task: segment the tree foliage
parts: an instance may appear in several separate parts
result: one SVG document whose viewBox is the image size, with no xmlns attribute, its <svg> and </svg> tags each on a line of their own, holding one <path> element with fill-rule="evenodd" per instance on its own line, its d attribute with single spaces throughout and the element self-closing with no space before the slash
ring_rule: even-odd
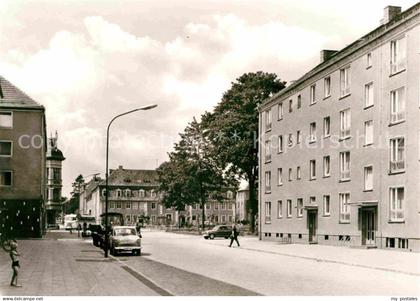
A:
<svg viewBox="0 0 420 301">
<path fill-rule="evenodd" d="M 213 146 L 210 156 L 214 158 L 221 167 L 226 169 L 229 173 L 240 175 L 249 183 L 250 195 L 251 226 L 253 231 L 255 223 L 254 219 L 258 209 L 258 203 L 256 194 L 258 177 L 258 106 L 265 100 L 285 87 L 285 82 L 278 79 L 276 74 L 270 73 L 257 72 L 243 74 L 234 82 L 229 90 L 225 92 L 220 103 L 215 108 L 213 113 L 208 113 L 204 115 L 202 121 L 204 127 L 208 129 L 208 136 Z"/>
<path fill-rule="evenodd" d="M 174 207 L 181 212 L 187 205 L 200 204 L 202 208 L 202 226 L 204 229 L 205 215 L 205 205 L 208 200 L 213 199 L 221 199 L 226 188 L 236 184 L 234 180 L 226 177 L 224 171 L 209 154 L 212 153 L 211 148 L 214 147 L 209 141 L 205 131 L 201 124 L 194 119 L 185 129 L 180 135 L 180 141 L 174 145 L 174 151 L 169 154 L 169 161 L 165 162 L 158 168 L 158 172 L 160 184 L 160 190 L 163 194 L 162 201 L 166 207 Z"/>
</svg>

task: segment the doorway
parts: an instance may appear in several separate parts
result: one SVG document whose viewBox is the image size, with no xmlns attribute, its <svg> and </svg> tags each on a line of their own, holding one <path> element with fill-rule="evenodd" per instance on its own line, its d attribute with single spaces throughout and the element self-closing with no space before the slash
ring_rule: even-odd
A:
<svg viewBox="0 0 420 301">
<path fill-rule="evenodd" d="M 317 221 L 317 210 L 308 210 L 307 213 L 307 219 L 309 234 L 308 232 L 309 239 L 309 243 L 316 243 L 317 241 L 316 237 Z"/>
<path fill-rule="evenodd" d="M 374 246 L 375 244 L 375 237 L 376 239 L 375 230 L 376 216 L 374 208 L 368 208 L 370 209 L 366 209 L 362 210 L 362 245 L 370 246 Z"/>
</svg>

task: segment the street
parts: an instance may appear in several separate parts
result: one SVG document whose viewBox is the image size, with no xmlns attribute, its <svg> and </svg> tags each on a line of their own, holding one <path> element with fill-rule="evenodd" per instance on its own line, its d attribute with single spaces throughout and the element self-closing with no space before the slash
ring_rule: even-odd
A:
<svg viewBox="0 0 420 301">
<path fill-rule="evenodd" d="M 420 273 L 416 276 L 382 270 L 361 267 L 345 264 L 322 262 L 296 257 L 284 256 L 263 251 L 249 250 L 245 249 L 250 243 L 255 244 L 256 238 L 240 237 L 241 248 L 237 248 L 235 244 L 233 248 L 228 248 L 229 241 L 224 239 L 206 240 L 199 236 L 188 235 L 160 232 L 143 232 L 143 248 L 144 256 L 140 259 L 135 257 L 123 256 L 117 257 L 127 259 L 127 264 L 147 275 L 171 289 L 171 282 L 166 279 L 165 273 L 160 274 L 152 270 L 142 268 L 143 260 L 152 260 L 166 265 L 238 286 L 262 295 L 420 295 Z M 341 252 L 356 251 L 361 253 L 376 252 L 385 253 L 389 260 L 399 253 L 390 251 L 376 250 L 351 250 L 347 248 L 333 247 L 325 247 L 333 252 Z M 412 263 L 419 269 L 418 254 L 413 254 L 418 260 Z M 198 291 L 201 289 L 192 285 L 194 290 Z M 311 248 L 311 245 L 304 245 L 303 248 Z M 185 279 L 188 287 L 190 279 Z M 284 247 L 277 244 L 275 247 Z"/>
<path fill-rule="evenodd" d="M 143 231 L 143 256 L 121 255 L 104 260 L 102 250 L 93 246 L 90 239 L 77 238 L 77 233 L 70 234 L 62 231 L 48 233 L 43 240 L 25 240 L 19 241 L 22 268 L 20 278 L 21 288 L 10 287 L 10 260 L 5 252 L 0 252 L 0 295 L 164 295 L 238 296 L 257 295 L 393 295 L 416 296 L 420 294 L 420 284 L 419 254 L 380 250 L 355 250 L 350 248 L 307 245 L 283 245 L 273 242 L 261 242 L 255 237 L 240 237 L 241 247 L 228 247 L 229 241 L 224 239 L 204 240 L 201 236 L 170 233 L 158 231 Z M 392 261 L 398 263 L 394 267 Z"/>
</svg>

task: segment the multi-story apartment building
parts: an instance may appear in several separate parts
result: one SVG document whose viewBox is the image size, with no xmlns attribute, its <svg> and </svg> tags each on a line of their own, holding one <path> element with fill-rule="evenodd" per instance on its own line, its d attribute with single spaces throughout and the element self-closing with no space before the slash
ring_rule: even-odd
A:
<svg viewBox="0 0 420 301">
<path fill-rule="evenodd" d="M 65 159 L 62 152 L 58 148 L 57 141 L 58 143 L 58 137 L 56 132 L 55 137 L 51 136 L 48 140 L 47 152 L 46 157 L 47 177 L 46 190 L 47 188 L 46 197 L 46 211 L 47 225 L 52 226 L 56 226 L 56 220 L 58 216 L 61 211 L 62 185 L 62 163 Z"/>
<path fill-rule="evenodd" d="M 185 211 L 179 212 L 172 208 L 167 208 L 162 204 L 160 196 L 158 192 L 159 184 L 157 170 L 144 170 L 124 169 L 121 165 L 118 169 L 110 171 L 109 180 L 109 194 L 108 199 L 109 203 L 108 212 L 121 212 L 124 216 L 126 224 L 136 224 L 139 218 L 143 216 L 149 217 L 149 224 L 154 225 L 184 225 L 189 224 L 196 225 L 200 223 L 202 210 L 199 205 L 186 206 Z M 98 224 L 100 221 L 100 215 L 105 212 L 105 181 L 95 176 L 91 181 L 85 184 L 82 188 L 80 196 L 79 213 L 83 215 L 91 215 L 95 217 Z M 232 192 L 228 191 L 226 200 L 222 202 L 214 201 L 209 201 L 206 205 L 205 211 L 207 220 L 216 223 L 232 223 L 234 214 L 234 196 Z"/>
<path fill-rule="evenodd" d="M 45 224 L 44 196 L 45 188 L 46 146 L 46 125 L 44 108 L 0 75 L 0 234 L 16 237 L 41 237 Z"/>
<path fill-rule="evenodd" d="M 249 188 L 248 184 L 244 184 L 239 187 L 239 188 L 236 194 L 236 201 L 235 216 L 235 220 L 240 222 L 241 221 L 248 221 L 249 223 L 251 216 L 250 217 L 249 200 Z"/>
<path fill-rule="evenodd" d="M 260 105 L 260 152 L 259 230 L 261 239 L 324 244 L 392 248 L 420 251 L 420 33 L 420 3 L 403 12 L 399 7 L 386 7 L 382 25 L 340 51 L 321 51 L 321 63 L 286 88 Z"/>
</svg>

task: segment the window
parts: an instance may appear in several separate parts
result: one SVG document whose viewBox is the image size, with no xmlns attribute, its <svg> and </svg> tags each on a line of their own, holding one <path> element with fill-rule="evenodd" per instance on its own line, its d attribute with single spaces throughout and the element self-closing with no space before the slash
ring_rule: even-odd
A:
<svg viewBox="0 0 420 301">
<path fill-rule="evenodd" d="M 145 191 L 143 190 L 139 190 L 139 196 L 140 198 L 144 198 L 145 196 Z"/>
<path fill-rule="evenodd" d="M 265 202 L 265 223 L 271 223 L 271 202 Z"/>
<path fill-rule="evenodd" d="M 155 198 L 157 194 L 156 193 L 154 190 L 151 190 L 150 195 L 152 198 Z"/>
<path fill-rule="evenodd" d="M 373 83 L 370 83 L 365 85 L 365 108 L 369 107 L 374 105 L 374 88 Z"/>
<path fill-rule="evenodd" d="M 347 109 L 340 112 L 340 138 L 343 139 L 350 137 L 350 121 L 351 123 L 350 109 Z"/>
<path fill-rule="evenodd" d="M 367 166 L 365 167 L 364 168 L 364 189 L 365 191 L 369 191 L 373 190 L 373 166 Z"/>
<path fill-rule="evenodd" d="M 291 147 L 293 146 L 293 134 L 289 134 L 288 137 L 288 146 Z"/>
<path fill-rule="evenodd" d="M 349 94 L 350 94 L 350 68 L 349 66 L 340 70 L 340 96 L 343 97 Z"/>
<path fill-rule="evenodd" d="M 293 110 L 293 101 L 291 98 L 289 101 L 289 112 L 292 112 Z"/>
<path fill-rule="evenodd" d="M 350 193 L 341 193 L 339 194 L 340 208 L 340 212 L 339 221 L 342 222 L 350 222 L 350 204 L 349 206 L 350 199 Z"/>
<path fill-rule="evenodd" d="M 313 121 L 310 125 L 310 142 L 315 142 L 316 140 L 316 123 L 314 122 Z"/>
<path fill-rule="evenodd" d="M 404 221 L 404 187 L 391 187 L 390 190 L 390 221 Z"/>
<path fill-rule="evenodd" d="M 369 52 L 366 56 L 366 67 L 369 68 L 372 66 L 372 54 L 370 53 Z"/>
<path fill-rule="evenodd" d="M 12 142 L 10 141 L 0 141 L 0 157 L 11 157 L 12 155 Z"/>
<path fill-rule="evenodd" d="M 297 98 L 297 109 L 300 109 L 301 107 L 301 95 L 298 95 Z"/>
<path fill-rule="evenodd" d="M 12 128 L 13 126 L 13 116 L 12 112 L 8 112 L 0 111 L 0 128 Z"/>
<path fill-rule="evenodd" d="M 391 109 L 390 110 L 391 114 L 390 119 L 390 123 L 396 123 L 404 120 L 405 118 L 405 91 L 404 87 L 402 87 L 398 89 L 390 92 L 390 99 L 391 103 L 390 105 Z"/>
<path fill-rule="evenodd" d="M 265 118 L 266 124 L 265 122 L 266 127 L 266 131 L 272 130 L 271 129 L 272 122 L 271 119 L 271 109 L 266 111 L 265 112 Z"/>
<path fill-rule="evenodd" d="M 122 203 L 120 202 L 116 202 L 116 208 L 118 209 L 122 209 Z"/>
<path fill-rule="evenodd" d="M 314 84 L 310 86 L 310 104 L 312 104 L 316 103 L 316 98 L 315 94 L 316 90 L 316 85 Z"/>
<path fill-rule="evenodd" d="M 373 121 L 371 120 L 364 122 L 365 140 L 365 145 L 369 145 L 373 144 Z"/>
<path fill-rule="evenodd" d="M 331 77 L 329 76 L 324 79 L 324 98 L 326 98 L 330 96 L 331 94 Z"/>
<path fill-rule="evenodd" d="M 209 210 L 211 209 L 211 206 L 208 202 L 206 205 L 206 209 Z"/>
<path fill-rule="evenodd" d="M 278 185 L 282 185 L 283 184 L 282 177 L 282 168 L 278 168 L 277 171 Z"/>
<path fill-rule="evenodd" d="M 222 203 L 221 206 L 221 210 L 226 210 L 226 203 Z M 201 209 L 201 208 L 200 207 L 200 209 Z"/>
<path fill-rule="evenodd" d="M 406 68 L 406 41 L 405 37 L 402 37 L 391 42 L 390 57 L 390 73 L 393 74 L 403 70 Z"/>
<path fill-rule="evenodd" d="M 324 156 L 323 161 L 323 176 L 325 177 L 329 177 L 330 175 L 330 156 Z"/>
<path fill-rule="evenodd" d="M 271 150 L 270 143 L 271 145 L 270 141 L 266 141 L 265 144 L 265 162 L 270 162 L 271 160 Z"/>
<path fill-rule="evenodd" d="M 316 197 L 314 196 L 310 196 L 309 200 L 311 204 L 317 203 L 316 202 Z"/>
<path fill-rule="evenodd" d="M 288 180 L 291 181 L 292 181 L 292 168 L 289 168 L 288 176 Z"/>
<path fill-rule="evenodd" d="M 113 202 L 108 203 L 110 204 L 109 207 L 110 209 L 114 209 L 115 207 L 115 203 Z"/>
<path fill-rule="evenodd" d="M 351 179 L 350 178 L 350 152 L 348 151 L 344 152 L 340 152 L 340 180 L 342 181 Z"/>
<path fill-rule="evenodd" d="M 330 216 L 330 196 L 328 195 L 324 195 L 323 198 L 323 215 L 326 216 Z"/>
<path fill-rule="evenodd" d="M 271 173 L 270 171 L 266 171 L 265 174 L 265 189 L 266 193 L 271 192 Z"/>
<path fill-rule="evenodd" d="M 8 187 L 12 186 L 12 172 L 10 171 L 0 171 L 0 186 L 8 186 Z"/>
<path fill-rule="evenodd" d="M 156 209 L 156 204 L 157 203 L 153 202 L 151 204 L 151 209 Z M 193 206 L 196 207 L 196 205 Z M 194 209 L 195 209 L 195 208 L 194 207 Z"/>
<path fill-rule="evenodd" d="M 125 202 L 125 209 L 131 209 L 131 202 Z"/>
<path fill-rule="evenodd" d="M 284 136 L 280 135 L 278 137 L 278 153 L 284 152 L 283 151 L 283 137 Z"/>
<path fill-rule="evenodd" d="M 126 197 L 130 197 L 131 195 L 131 190 L 130 189 L 126 189 L 124 192 L 124 196 Z"/>
<path fill-rule="evenodd" d="M 310 180 L 312 180 L 316 179 L 316 161 L 314 160 L 310 160 Z"/>
<path fill-rule="evenodd" d="M 404 139 L 405 138 L 401 137 L 399 138 L 395 138 L 390 140 L 390 172 L 396 172 L 403 171 L 405 168 L 405 144 Z"/>
<path fill-rule="evenodd" d="M 284 112 L 283 109 L 283 102 L 280 102 L 278 105 L 278 120 L 281 120 L 283 117 Z"/>
<path fill-rule="evenodd" d="M 300 180 L 301 178 L 301 170 L 300 166 L 297 166 L 296 175 L 297 180 Z"/>
<path fill-rule="evenodd" d="M 299 129 L 297 132 L 297 144 L 300 144 L 302 140 L 301 132 Z"/>
<path fill-rule="evenodd" d="M 219 204 L 216 202 L 214 205 L 214 209 L 217 210 L 219 209 Z"/>
<path fill-rule="evenodd" d="M 330 136 L 331 135 L 330 122 L 330 117 L 328 116 L 329 117 L 325 117 L 323 121 L 323 136 L 326 137 Z"/>
<path fill-rule="evenodd" d="M 105 197 L 106 195 L 106 189 L 103 189 L 102 192 L 102 197 Z"/>
<path fill-rule="evenodd" d="M 298 198 L 297 201 L 297 215 L 298 217 L 302 217 L 303 215 L 303 200 L 302 198 Z"/>
<path fill-rule="evenodd" d="M 281 200 L 277 202 L 277 218 L 282 218 L 282 202 Z"/>
<path fill-rule="evenodd" d="M 287 216 L 289 219 L 292 215 L 292 200 L 288 199 L 290 200 L 287 200 Z"/>
<path fill-rule="evenodd" d="M 121 197 L 122 195 L 122 191 L 119 189 L 116 190 L 116 195 L 117 197 Z"/>
<path fill-rule="evenodd" d="M 231 191 L 227 191 L 227 197 L 228 199 L 232 199 L 233 197 L 233 192 Z"/>
</svg>

